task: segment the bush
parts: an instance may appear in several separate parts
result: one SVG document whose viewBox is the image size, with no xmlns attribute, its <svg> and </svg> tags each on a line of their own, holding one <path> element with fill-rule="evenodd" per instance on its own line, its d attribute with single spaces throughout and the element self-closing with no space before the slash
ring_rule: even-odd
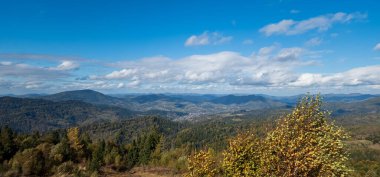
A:
<svg viewBox="0 0 380 177">
<path fill-rule="evenodd" d="M 242 176 L 261 176 L 260 166 L 261 161 L 260 156 L 261 156 L 262 148 L 260 141 L 252 133 L 246 132 L 248 133 L 243 133 L 239 134 L 234 138 L 229 141 L 229 145 L 227 149 L 223 154 L 224 155 L 223 166 L 224 171 L 227 176 L 239 177 Z"/>
<path fill-rule="evenodd" d="M 188 158 L 188 167 L 189 173 L 185 176 L 190 177 L 211 177 L 216 176 L 217 170 L 217 165 L 215 160 L 211 149 L 207 150 L 202 150 L 197 153 L 196 153 Z"/>
<path fill-rule="evenodd" d="M 321 110 L 321 101 L 319 96 L 305 96 L 289 115 L 279 120 L 276 128 L 270 132 L 265 140 L 267 152 L 263 156 L 264 166 L 263 172 L 275 176 L 287 176 L 291 177 L 302 176 L 347 176 L 350 171 L 346 165 L 348 158 L 348 154 L 342 140 L 349 137 L 343 130 L 332 123 L 328 122 L 329 113 L 325 111 Z"/>
<path fill-rule="evenodd" d="M 226 176 L 266 176 L 270 177 L 277 176 L 297 177 L 302 176 L 314 177 L 335 176 L 348 176 L 350 171 L 347 166 L 348 154 L 342 140 L 348 138 L 347 134 L 340 128 L 328 121 L 329 113 L 325 111 L 321 110 L 321 102 L 319 96 L 305 96 L 294 109 L 291 113 L 279 120 L 274 130 L 270 131 L 264 139 L 260 140 L 250 133 L 240 134 L 229 141 L 229 147 L 224 153 L 223 168 Z M 214 176 L 216 172 L 215 162 L 210 152 L 206 151 L 201 151 L 189 158 L 189 176 Z"/>
</svg>

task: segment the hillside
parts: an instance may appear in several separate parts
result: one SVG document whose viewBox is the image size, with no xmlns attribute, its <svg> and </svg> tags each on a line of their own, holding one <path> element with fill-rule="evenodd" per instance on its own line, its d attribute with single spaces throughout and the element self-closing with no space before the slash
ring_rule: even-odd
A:
<svg viewBox="0 0 380 177">
<path fill-rule="evenodd" d="M 132 167 L 148 164 L 157 167 L 165 167 L 174 174 L 181 174 L 186 171 L 186 158 L 196 150 L 207 148 L 211 148 L 217 153 L 222 153 L 228 146 L 228 140 L 242 132 L 250 131 L 262 139 L 268 131 L 273 129 L 276 121 L 291 111 L 294 105 L 283 103 L 259 96 L 236 96 L 232 95 L 222 96 L 218 95 L 213 98 L 195 105 L 206 108 L 206 105 L 210 107 L 217 106 L 226 112 L 213 112 L 208 109 L 208 114 L 195 115 L 194 119 L 180 112 L 176 112 L 167 107 L 167 111 L 154 109 L 146 111 L 131 111 L 124 108 L 99 104 L 92 104 L 76 100 L 58 101 L 52 101 L 41 99 L 5 97 L 0 97 L 0 126 L 7 125 L 18 133 L 14 141 L 19 152 L 28 155 L 32 152 L 25 148 L 34 148 L 34 151 L 46 153 L 46 159 L 50 159 L 52 154 L 62 152 L 57 150 L 64 147 L 66 139 L 74 135 L 65 134 L 64 129 L 77 126 L 82 136 L 77 136 L 84 144 L 84 151 L 92 162 L 87 166 L 92 169 L 98 169 L 102 175 L 111 174 L 119 175 L 124 174 L 137 174 Z M 362 165 L 355 162 L 369 160 L 370 163 L 377 164 L 379 160 L 376 156 L 380 153 L 376 150 L 380 129 L 380 97 L 358 101 L 325 103 L 324 108 L 332 111 L 332 117 L 338 125 L 343 125 L 351 137 L 348 150 L 353 154 L 350 162 L 358 170 L 362 172 Z M 169 104 L 183 104 L 187 107 L 194 103 L 164 95 L 145 95 L 143 103 L 139 106 L 148 105 L 152 106 Z M 76 151 L 72 150 L 70 159 L 65 159 L 74 162 L 70 168 L 82 168 L 82 164 L 75 161 L 79 158 L 85 159 Z M 99 149 L 103 149 L 104 155 L 97 166 L 96 155 Z M 27 164 L 27 160 L 16 154 L 12 158 Z M 171 120 L 172 117 L 180 117 L 185 119 Z M 40 135 L 31 132 L 35 131 L 44 132 Z M 7 135 L 4 127 L 1 134 Z M 45 165 L 45 169 L 56 169 Z M 245 111 L 244 107 L 254 107 Z M 52 130 L 60 130 L 56 135 Z M 30 157 L 38 160 L 43 157 Z M 59 169 L 68 164 L 63 163 Z M 45 172 L 52 174 L 55 170 Z M 112 161 L 118 156 L 119 160 Z M 38 142 L 34 144 L 29 141 Z M 159 115 L 159 117 L 149 115 Z"/>
<path fill-rule="evenodd" d="M 167 116 L 173 118 L 178 118 L 181 116 L 205 114 L 210 114 L 230 112 L 245 110 L 256 110 L 266 108 L 271 108 L 286 107 L 288 103 L 285 103 L 256 95 L 244 95 L 240 96 L 230 95 L 222 96 L 224 95 L 193 95 L 189 94 L 185 95 L 177 94 L 148 94 L 138 95 L 110 96 L 91 90 L 77 90 L 75 91 L 68 91 L 40 97 L 42 99 L 54 101 L 58 101 L 77 100 L 92 104 L 116 106 L 125 108 L 136 111 L 157 113 L 160 115 Z"/>
<path fill-rule="evenodd" d="M 222 96 L 211 100 L 210 102 L 211 102 L 219 104 L 223 104 L 227 105 L 234 104 L 243 104 L 249 102 L 260 102 L 264 103 L 269 101 L 269 99 L 267 99 L 261 96 L 252 95 L 242 96 L 228 95 L 226 96 Z"/>
<path fill-rule="evenodd" d="M 124 100 L 122 99 L 106 95 L 102 93 L 92 90 L 76 90 L 72 91 L 67 91 L 49 95 L 43 96 L 39 98 L 58 102 L 62 101 L 75 100 L 93 104 L 107 105 L 122 106 L 125 104 Z"/>
<path fill-rule="evenodd" d="M 266 117 L 262 115 L 258 116 L 258 113 L 269 111 L 270 112 L 280 112 L 290 110 L 294 105 L 293 101 L 296 100 L 296 96 L 290 97 L 271 97 L 263 95 L 202 95 L 158 94 L 132 95 L 121 97 L 116 97 L 110 96 L 91 90 L 76 90 L 49 95 L 39 96 L 40 99 L 3 97 L 1 99 L 1 125 L 9 125 L 16 128 L 17 131 L 33 131 L 35 130 L 44 131 L 52 129 L 63 128 L 75 125 L 83 125 L 101 121 L 121 120 L 126 118 L 140 116 L 158 116 L 180 121 L 201 121 L 213 119 L 233 117 L 246 118 Z M 325 96 L 323 100 L 336 100 L 325 104 L 326 109 L 332 112 L 332 117 L 342 124 L 348 125 L 363 124 L 375 124 L 380 123 L 380 98 L 373 95 L 350 94 L 330 95 Z"/>
<path fill-rule="evenodd" d="M 161 133 L 170 139 L 174 137 L 181 129 L 185 127 L 185 124 L 177 122 L 172 121 L 167 119 L 153 116 L 145 116 L 143 117 L 135 118 L 131 119 L 127 119 L 113 122 L 103 122 L 95 123 L 87 125 L 84 125 L 80 127 L 82 131 L 90 135 L 91 138 L 95 140 L 105 139 L 112 140 L 117 137 L 118 139 L 117 141 L 127 142 L 130 143 L 132 139 L 129 137 L 136 137 L 141 134 L 151 131 L 152 129 L 156 129 L 160 133 Z"/>
<path fill-rule="evenodd" d="M 8 97 L 0 97 L 0 125 L 2 126 L 6 125 L 17 131 L 23 132 L 42 131 L 46 131 L 54 129 L 65 128 L 73 126 L 89 124 L 100 121 L 114 121 L 129 118 L 137 114 L 129 110 L 116 107 L 104 106 L 97 106 L 79 101 L 66 101 L 56 102 L 39 99 L 18 98 Z"/>
</svg>

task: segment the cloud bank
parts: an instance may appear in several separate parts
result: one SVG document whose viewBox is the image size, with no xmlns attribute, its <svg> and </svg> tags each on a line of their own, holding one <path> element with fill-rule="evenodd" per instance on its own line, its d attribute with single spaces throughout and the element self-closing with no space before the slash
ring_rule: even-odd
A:
<svg viewBox="0 0 380 177">
<path fill-rule="evenodd" d="M 123 61 L 113 64 L 121 68 L 103 75 L 94 75 L 89 77 L 89 80 L 99 81 L 112 83 L 114 86 L 121 82 L 125 88 L 131 87 L 145 89 L 194 91 L 201 90 L 213 90 L 232 91 L 236 92 L 257 89 L 294 89 L 325 88 L 358 87 L 362 86 L 370 88 L 375 88 L 380 86 L 380 65 L 360 67 L 337 73 L 309 73 L 297 72 L 298 69 L 306 67 L 314 67 L 319 63 L 313 59 L 316 52 L 297 47 L 285 48 L 280 48 L 277 46 L 268 46 L 260 49 L 257 53 L 250 56 L 244 56 L 239 53 L 230 51 L 226 51 L 204 55 L 193 55 L 177 59 L 173 59 L 161 56 L 132 61 Z"/>
<path fill-rule="evenodd" d="M 180 58 L 170 58 L 162 56 L 115 62 L 106 66 L 97 66 L 107 68 L 105 72 L 96 73 L 92 71 L 88 76 L 80 72 L 83 63 L 66 60 L 61 61 L 54 66 L 38 66 L 30 64 L 5 61 L 0 61 L 0 90 L 21 90 L 29 92 L 33 90 L 46 91 L 53 91 L 81 89 L 114 90 L 121 92 L 131 90 L 148 92 L 190 92 L 213 93 L 219 92 L 230 93 L 250 93 L 265 90 L 285 91 L 296 90 L 303 92 L 313 89 L 320 90 L 328 90 L 353 88 L 376 89 L 380 88 L 380 65 L 364 66 L 336 73 L 302 72 L 306 67 L 320 67 L 320 61 L 315 60 L 319 51 L 312 51 L 304 48 L 296 47 L 282 48 L 278 45 L 272 45 L 260 49 L 248 56 L 232 51 L 224 51 L 202 55 L 192 55 Z"/>
</svg>

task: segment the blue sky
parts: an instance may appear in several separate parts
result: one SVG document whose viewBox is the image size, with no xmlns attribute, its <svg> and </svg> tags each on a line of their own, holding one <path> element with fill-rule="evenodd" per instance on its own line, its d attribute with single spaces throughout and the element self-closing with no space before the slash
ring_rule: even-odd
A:
<svg viewBox="0 0 380 177">
<path fill-rule="evenodd" d="M 0 93 L 6 94 L 43 93 L 52 93 L 66 90 L 85 89 L 93 89 L 108 93 L 152 92 L 209 93 L 263 93 L 277 95 L 288 95 L 309 92 L 336 93 L 349 93 L 356 92 L 380 94 L 380 88 L 380 3 L 376 1 L 320 1 L 274 0 L 249 2 L 236 0 L 232 1 L 115 1 L 0 1 Z"/>
</svg>

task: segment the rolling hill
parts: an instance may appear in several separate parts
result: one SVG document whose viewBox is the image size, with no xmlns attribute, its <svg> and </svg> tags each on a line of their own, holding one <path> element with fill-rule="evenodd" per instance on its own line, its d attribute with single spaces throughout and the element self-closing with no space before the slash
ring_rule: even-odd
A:
<svg viewBox="0 0 380 177">
<path fill-rule="evenodd" d="M 118 98 L 106 95 L 102 93 L 92 90 L 76 90 L 72 91 L 67 91 L 49 95 L 44 96 L 40 97 L 39 98 L 47 100 L 59 102 L 62 101 L 75 100 L 93 104 L 106 105 L 120 106 L 124 106 L 125 102 L 123 99 Z"/>
<path fill-rule="evenodd" d="M 0 97 L 0 126 L 6 125 L 17 131 L 24 132 L 40 131 L 44 132 L 52 129 L 56 129 L 88 124 L 101 121 L 115 121 L 130 118 L 137 115 L 136 112 L 117 107 L 105 106 L 99 106 L 73 100 L 56 102 L 40 99 L 19 98 L 9 97 Z"/>
</svg>

